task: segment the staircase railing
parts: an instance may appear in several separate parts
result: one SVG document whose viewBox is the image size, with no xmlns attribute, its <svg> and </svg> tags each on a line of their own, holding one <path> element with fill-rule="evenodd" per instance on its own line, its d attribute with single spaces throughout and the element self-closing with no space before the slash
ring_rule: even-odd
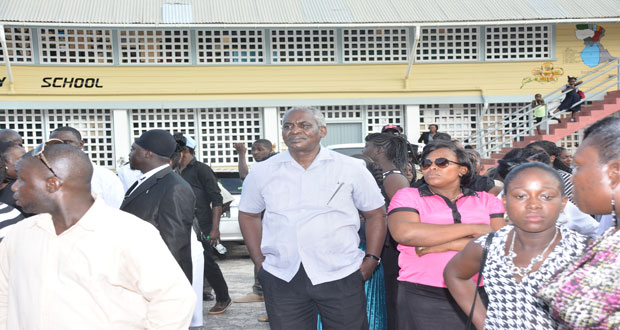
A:
<svg viewBox="0 0 620 330">
<path fill-rule="evenodd" d="M 523 107 L 516 111 L 504 116 L 498 120 L 478 129 L 476 133 L 467 137 L 462 141 L 475 145 L 483 158 L 488 158 L 494 152 L 506 147 L 510 147 L 513 142 L 535 133 L 537 128 L 543 128 L 548 133 L 550 121 L 558 119 L 562 113 L 557 110 L 560 101 L 570 90 L 562 91 L 565 85 L 543 96 L 547 110 L 547 116 L 539 123 L 534 122 L 534 112 L 539 106 L 533 107 L 529 105 Z M 577 87 L 585 93 L 585 98 L 572 105 L 571 109 L 585 102 L 597 99 L 601 95 L 613 88 L 620 90 L 620 59 L 614 59 L 598 66 L 595 69 L 576 79 L 583 82 Z M 508 135 L 503 133 L 509 131 Z"/>
</svg>

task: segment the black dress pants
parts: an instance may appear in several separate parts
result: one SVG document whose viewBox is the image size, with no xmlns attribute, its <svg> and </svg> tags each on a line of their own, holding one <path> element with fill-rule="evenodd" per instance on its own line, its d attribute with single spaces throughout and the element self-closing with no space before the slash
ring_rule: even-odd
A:
<svg viewBox="0 0 620 330">
<path fill-rule="evenodd" d="M 290 282 L 279 279 L 262 268 L 258 271 L 258 278 L 262 285 L 271 330 L 317 330 L 317 316 L 320 312 L 323 330 L 365 330 L 369 328 L 366 312 L 366 298 L 364 288 L 364 281 L 361 271 L 357 270 L 346 277 L 334 281 L 313 285 L 307 275 L 302 264 L 298 271 Z"/>
<path fill-rule="evenodd" d="M 202 242 L 204 250 L 204 276 L 213 289 L 216 297 L 216 301 L 220 302 L 224 302 L 229 300 L 230 298 L 227 285 L 219 266 L 215 261 L 213 253 L 213 247 L 208 243 Z"/>
</svg>

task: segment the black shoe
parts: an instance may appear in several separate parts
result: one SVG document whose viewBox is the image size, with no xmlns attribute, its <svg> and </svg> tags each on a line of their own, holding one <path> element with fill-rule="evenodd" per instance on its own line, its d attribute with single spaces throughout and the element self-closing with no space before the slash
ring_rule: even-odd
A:
<svg viewBox="0 0 620 330">
<path fill-rule="evenodd" d="M 215 299 L 213 295 L 214 294 L 208 293 L 203 293 L 203 301 L 213 301 Z"/>
</svg>

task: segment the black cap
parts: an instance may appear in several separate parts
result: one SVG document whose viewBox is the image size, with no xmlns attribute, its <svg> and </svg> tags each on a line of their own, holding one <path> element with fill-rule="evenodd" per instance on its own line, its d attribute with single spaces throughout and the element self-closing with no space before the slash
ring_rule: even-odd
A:
<svg viewBox="0 0 620 330">
<path fill-rule="evenodd" d="M 158 129 L 155 129 L 144 132 L 138 139 L 134 140 L 137 145 L 160 156 L 167 157 L 171 157 L 175 150 L 176 146 L 176 142 L 172 135 L 168 132 L 164 130 Z"/>
</svg>

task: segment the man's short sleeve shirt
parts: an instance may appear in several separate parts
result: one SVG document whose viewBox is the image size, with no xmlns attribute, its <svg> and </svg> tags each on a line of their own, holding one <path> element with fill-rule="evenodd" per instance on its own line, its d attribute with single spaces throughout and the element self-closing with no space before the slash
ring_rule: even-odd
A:
<svg viewBox="0 0 620 330">
<path fill-rule="evenodd" d="M 300 166 L 288 152 L 283 152 L 263 162 L 255 164 L 244 182 L 239 210 L 248 213 L 259 213 L 264 210 L 261 250 L 266 257 L 263 267 L 266 271 L 286 281 L 290 281 L 294 277 L 301 262 L 314 285 L 339 279 L 349 275 L 360 267 L 364 253 L 358 248 L 359 242 L 358 230 L 360 225 L 359 211 L 376 210 L 384 205 L 384 199 L 376 182 L 361 160 L 342 155 L 322 147 L 312 164 L 306 169 Z"/>
</svg>

